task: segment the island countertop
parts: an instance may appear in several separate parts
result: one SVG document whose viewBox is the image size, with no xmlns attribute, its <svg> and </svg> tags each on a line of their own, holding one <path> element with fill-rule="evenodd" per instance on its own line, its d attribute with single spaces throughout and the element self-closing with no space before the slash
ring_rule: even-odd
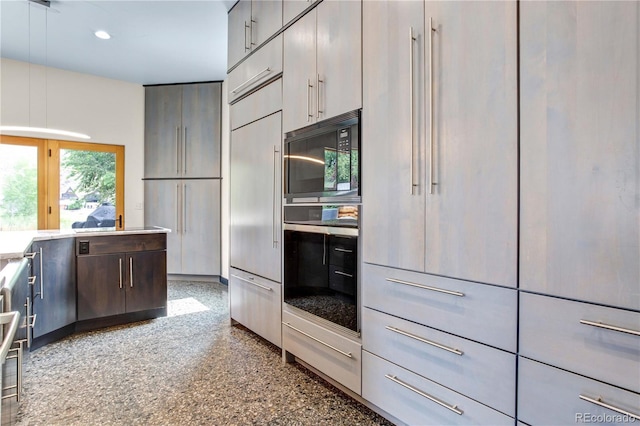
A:
<svg viewBox="0 0 640 426">
<path fill-rule="evenodd" d="M 21 258 L 28 249 L 33 241 L 51 240 L 52 239 L 110 235 L 125 235 L 155 233 L 168 233 L 172 230 L 161 227 L 134 227 L 121 230 L 117 230 L 113 228 L 83 228 L 63 230 L 42 230 L 20 231 L 8 231 L 0 232 L 0 260 L 16 259 Z"/>
</svg>

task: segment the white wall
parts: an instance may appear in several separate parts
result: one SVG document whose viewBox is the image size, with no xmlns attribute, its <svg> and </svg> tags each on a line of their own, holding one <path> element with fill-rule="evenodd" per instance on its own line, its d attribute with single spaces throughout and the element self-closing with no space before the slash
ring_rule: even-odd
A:
<svg viewBox="0 0 640 426">
<path fill-rule="evenodd" d="M 17 125 L 54 128 L 81 132 L 92 136 L 89 142 L 125 145 L 125 219 L 127 227 L 139 227 L 144 225 L 143 203 L 144 199 L 143 174 L 144 138 L 144 89 L 141 85 L 47 67 L 6 59 L 0 59 L 0 125 Z"/>
</svg>

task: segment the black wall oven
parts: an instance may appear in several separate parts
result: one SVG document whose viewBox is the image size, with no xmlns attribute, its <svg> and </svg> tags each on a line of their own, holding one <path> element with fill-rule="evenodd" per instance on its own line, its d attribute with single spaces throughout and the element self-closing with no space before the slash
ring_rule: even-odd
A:
<svg viewBox="0 0 640 426">
<path fill-rule="evenodd" d="M 358 219 L 359 205 L 326 205 L 284 206 L 284 303 L 355 333 L 360 333 L 358 305 L 359 292 L 358 279 Z"/>
<path fill-rule="evenodd" d="M 286 134 L 284 144 L 284 195 L 288 203 L 301 202 L 305 203 L 316 202 L 360 202 L 360 111 L 358 110 Z"/>
</svg>

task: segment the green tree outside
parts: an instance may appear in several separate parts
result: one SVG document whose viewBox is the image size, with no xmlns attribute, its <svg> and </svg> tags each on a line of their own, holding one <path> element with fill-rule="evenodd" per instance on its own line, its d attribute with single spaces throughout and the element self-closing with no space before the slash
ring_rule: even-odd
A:
<svg viewBox="0 0 640 426">
<path fill-rule="evenodd" d="M 108 202 L 115 203 L 116 183 L 116 177 L 115 173 L 116 165 L 115 153 L 92 151 L 70 150 L 66 150 L 62 156 L 61 165 L 69 172 L 68 176 L 77 181 L 78 186 L 75 191 L 87 193 L 95 193 L 98 197 L 100 203 Z"/>
<path fill-rule="evenodd" d="M 25 160 L 19 160 L 14 164 L 12 172 L 6 175 L 2 189 L 0 209 L 0 215 L 2 218 L 3 224 L 2 228 L 13 229 L 25 229 L 29 228 L 28 224 L 37 222 L 37 204 L 38 198 L 37 175 L 37 168 L 30 164 Z"/>
</svg>

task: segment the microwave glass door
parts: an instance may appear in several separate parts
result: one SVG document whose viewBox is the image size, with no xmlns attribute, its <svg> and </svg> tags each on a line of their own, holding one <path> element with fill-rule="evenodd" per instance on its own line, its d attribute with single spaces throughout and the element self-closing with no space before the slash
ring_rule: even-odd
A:
<svg viewBox="0 0 640 426">
<path fill-rule="evenodd" d="M 335 190 L 337 186 L 337 168 L 336 135 L 334 131 L 305 139 L 301 139 L 287 144 L 285 156 L 287 174 L 288 192 L 294 194 L 315 193 Z"/>
</svg>

